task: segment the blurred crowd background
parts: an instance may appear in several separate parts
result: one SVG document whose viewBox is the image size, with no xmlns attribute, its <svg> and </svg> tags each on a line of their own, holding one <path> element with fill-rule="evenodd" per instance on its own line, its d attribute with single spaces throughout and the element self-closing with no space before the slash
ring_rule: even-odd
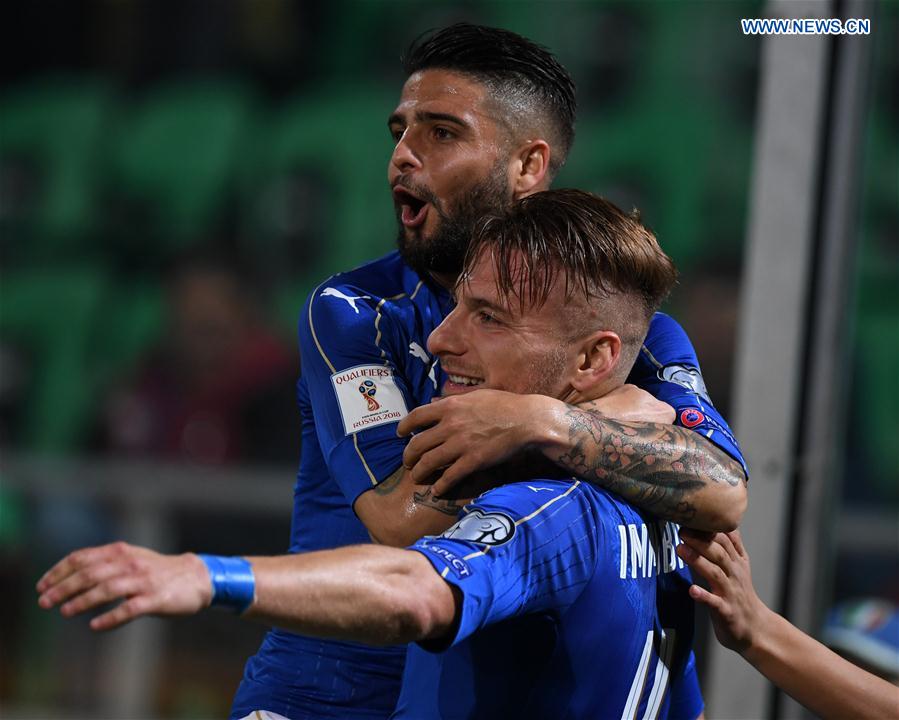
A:
<svg viewBox="0 0 899 720">
<path fill-rule="evenodd" d="M 246 659 L 263 631 L 211 613 L 196 621 L 149 622 L 142 644 L 92 635 L 84 624 L 37 611 L 32 585 L 47 566 L 72 548 L 120 537 L 155 542 L 158 549 L 277 554 L 286 548 L 295 467 L 301 451 L 293 387 L 299 370 L 294 328 L 303 298 L 323 277 L 392 250 L 396 230 L 385 170 L 392 146 L 385 124 L 403 83 L 400 53 L 420 32 L 461 20 L 511 28 L 553 49 L 577 81 L 580 109 L 575 150 L 555 185 L 589 189 L 641 212 L 683 274 L 668 307 L 694 339 L 712 399 L 728 415 L 754 135 L 761 38 L 741 35 L 739 18 L 763 16 L 762 2 L 474 2 L 226 0 L 63 0 L 5 3 L 0 14 L 0 445 L 0 709 L 25 716 L 114 715 L 117 692 L 137 695 L 157 717 L 222 716 Z M 847 342 L 856 350 L 845 382 L 851 390 L 841 507 L 863 529 L 894 518 L 899 497 L 899 386 L 899 235 L 899 59 L 896 40 L 897 3 L 883 3 L 874 19 L 874 64 L 866 125 L 856 290 Z M 831 603 L 858 595 L 899 599 L 895 548 L 847 542 L 833 556 Z M 126 665 L 140 687 L 123 686 L 115 671 Z"/>
</svg>

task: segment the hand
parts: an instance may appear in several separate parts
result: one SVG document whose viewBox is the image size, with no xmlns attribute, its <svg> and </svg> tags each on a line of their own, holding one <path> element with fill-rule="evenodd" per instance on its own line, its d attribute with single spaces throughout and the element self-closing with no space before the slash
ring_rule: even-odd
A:
<svg viewBox="0 0 899 720">
<path fill-rule="evenodd" d="M 536 395 L 520 395 L 502 391 L 485 389 L 439 399 L 415 409 L 400 422 L 397 431 L 401 437 L 417 432 L 404 450 L 403 463 L 410 472 L 416 484 L 425 483 L 440 474 L 432 488 L 433 494 L 440 496 L 464 478 L 478 470 L 496 466 L 533 443 L 539 430 L 541 414 L 551 399 Z"/>
<path fill-rule="evenodd" d="M 607 417 L 624 422 L 645 422 L 661 424 L 673 424 L 676 416 L 675 409 L 666 403 L 659 400 L 644 390 L 634 385 L 625 384 L 595 400 L 580 404 L 580 409 L 598 412 Z"/>
<path fill-rule="evenodd" d="M 693 599 L 709 607 L 716 636 L 722 645 L 743 654 L 752 646 L 754 630 L 761 628 L 766 608 L 756 593 L 752 584 L 749 559 L 738 531 L 711 535 L 681 528 L 680 535 L 683 542 L 677 549 L 678 554 L 689 566 L 709 583 L 712 593 L 694 584 L 688 590 Z"/>
<path fill-rule="evenodd" d="M 38 605 L 46 610 L 62 603 L 60 611 L 63 616 L 70 617 L 113 601 L 124 599 L 118 606 L 92 619 L 89 626 L 95 630 L 112 629 L 145 614 L 182 615 L 195 613 L 211 604 L 212 588 L 208 571 L 202 560 L 195 554 L 163 555 L 147 549 L 119 542 L 103 546 L 83 549 L 71 553 L 44 574 L 35 587 L 40 594 Z"/>
</svg>

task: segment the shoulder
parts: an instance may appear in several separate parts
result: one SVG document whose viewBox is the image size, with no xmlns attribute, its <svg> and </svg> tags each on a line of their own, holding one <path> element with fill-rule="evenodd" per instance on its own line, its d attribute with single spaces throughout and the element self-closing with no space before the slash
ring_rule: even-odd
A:
<svg viewBox="0 0 899 720">
<path fill-rule="evenodd" d="M 665 313 L 655 313 L 650 323 L 646 338 L 637 360 L 637 366 L 645 365 L 659 370 L 669 365 L 683 365 L 693 367 L 698 366 L 698 362 L 694 348 L 685 330 L 675 319 Z"/>
<path fill-rule="evenodd" d="M 347 314 L 358 315 L 363 311 L 373 312 L 382 307 L 386 309 L 418 298 L 425 303 L 433 292 L 402 259 L 398 252 L 394 252 L 345 272 L 335 274 L 318 284 L 306 300 L 305 309 L 311 309 L 313 316 L 335 314 L 341 316 Z"/>
<path fill-rule="evenodd" d="M 652 341 L 683 342 L 690 343 L 689 338 L 686 332 L 679 322 L 669 315 L 661 312 L 656 312 L 651 319 L 647 335 L 647 341 Z"/>
<path fill-rule="evenodd" d="M 465 513 L 460 519 L 470 525 L 479 524 L 483 525 L 489 518 L 504 517 L 515 527 L 536 527 L 548 524 L 562 526 L 569 524 L 580 518 L 588 517 L 592 521 L 603 512 L 608 500 L 606 493 L 578 480 L 544 480 L 536 479 L 504 485 L 486 492 L 465 508 Z"/>
<path fill-rule="evenodd" d="M 398 251 L 393 251 L 379 258 L 369 261 L 350 270 L 337 273 L 326 280 L 321 286 L 348 287 L 381 297 L 401 293 L 407 275 L 412 271 L 405 265 Z"/>
<path fill-rule="evenodd" d="M 399 254 L 395 252 L 349 271 L 336 274 L 321 282 L 308 296 L 299 319 L 299 331 L 326 331 L 329 335 L 357 327 L 368 331 L 385 300 L 403 296 L 411 271 L 401 260 Z"/>
<path fill-rule="evenodd" d="M 388 365 L 401 369 L 410 363 L 408 349 L 411 338 L 423 346 L 426 338 L 420 316 L 427 310 L 432 299 L 431 292 L 395 252 L 350 271 L 332 276 L 317 286 L 308 297 L 301 312 L 298 325 L 298 336 L 304 374 L 313 368 L 333 374 L 340 370 L 361 366 Z"/>
</svg>

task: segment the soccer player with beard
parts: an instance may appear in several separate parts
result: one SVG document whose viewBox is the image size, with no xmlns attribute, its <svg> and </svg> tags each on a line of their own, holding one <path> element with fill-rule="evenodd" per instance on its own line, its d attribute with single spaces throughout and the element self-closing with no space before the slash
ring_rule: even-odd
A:
<svg viewBox="0 0 899 720">
<path fill-rule="evenodd" d="M 574 87 L 569 75 L 548 51 L 511 32 L 463 24 L 449 27 L 415 43 L 404 60 L 408 78 L 387 125 L 396 144 L 387 170 L 399 222 L 399 251 L 325 281 L 311 293 L 298 323 L 302 373 L 297 392 L 303 424 L 302 457 L 296 487 L 289 552 L 300 553 L 369 541 L 401 547 L 426 534 L 440 532 L 454 520 L 462 504 L 435 494 L 402 465 L 408 440 L 397 436 L 397 423 L 416 407 L 427 406 L 447 379 L 426 346 L 429 334 L 455 306 L 450 289 L 460 272 L 474 224 L 486 213 L 548 187 L 572 145 L 575 108 Z M 534 405 L 534 396 L 488 395 L 492 416 L 479 405 L 470 416 L 483 418 L 480 450 L 502 459 L 514 455 L 516 443 L 539 449 L 566 474 L 574 473 L 668 519 L 711 530 L 729 530 L 737 524 L 746 504 L 745 475 L 739 448 L 699 383 L 677 381 L 677 370 L 699 368 L 685 333 L 668 316 L 656 315 L 632 380 L 672 406 L 691 431 L 672 425 L 618 422 L 611 418 L 652 419 L 661 415 L 627 415 L 628 396 L 612 396 L 593 405 L 597 413 Z M 405 647 L 378 648 L 306 637 L 277 628 L 268 633 L 258 653 L 249 659 L 231 711 L 235 719 L 262 709 L 290 717 L 380 718 L 393 711 L 405 658 Z M 478 379 L 455 376 L 448 384 L 473 383 Z M 552 442 L 538 442 L 534 431 L 551 434 Z M 426 442 L 441 425 L 418 435 Z M 478 403 L 478 392 L 458 400 Z M 511 434 L 496 431 L 512 427 L 523 431 Z"/>
<path fill-rule="evenodd" d="M 703 707 L 691 655 L 693 610 L 688 593 L 689 577 L 675 552 L 679 528 L 643 512 L 609 492 L 573 478 L 559 480 L 535 476 L 485 492 L 460 512 L 456 523 L 440 536 L 423 537 L 407 550 L 370 544 L 270 558 L 230 558 L 192 555 L 166 556 L 141 548 L 117 544 L 75 552 L 52 568 L 38 583 L 42 608 L 60 604 L 66 617 L 124 597 L 126 601 L 90 621 L 95 630 L 109 629 L 144 614 L 195 614 L 212 603 L 244 611 L 246 618 L 295 629 L 309 636 L 380 643 L 419 642 L 409 648 L 401 695 L 395 714 L 397 718 L 573 718 L 648 717 L 694 720 Z M 455 293 L 458 304 L 429 338 L 428 345 L 449 374 L 474 372 L 492 392 L 531 393 L 542 391 L 562 406 L 598 399 L 622 384 L 639 351 L 652 314 L 675 281 L 674 266 L 641 223 L 598 197 L 572 189 L 534 194 L 480 223 Z M 447 404 L 485 391 L 449 381 L 444 389 Z M 280 709 L 277 716 L 304 717 L 314 713 L 309 704 Z M 265 710 L 247 717 L 272 718 Z"/>
</svg>

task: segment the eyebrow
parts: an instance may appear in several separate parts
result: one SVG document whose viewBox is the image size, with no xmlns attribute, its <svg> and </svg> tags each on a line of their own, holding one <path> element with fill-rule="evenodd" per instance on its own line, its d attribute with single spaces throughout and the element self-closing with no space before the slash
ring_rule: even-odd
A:
<svg viewBox="0 0 899 720">
<path fill-rule="evenodd" d="M 416 111 L 415 115 L 415 119 L 420 122 L 447 122 L 464 129 L 470 128 L 470 124 L 458 116 L 449 113 L 445 113 L 426 111 Z M 405 116 L 401 113 L 394 112 L 389 117 L 387 123 L 389 127 L 395 124 L 405 124 Z"/>
<path fill-rule="evenodd" d="M 497 314 L 509 319 L 515 317 L 512 311 L 509 307 L 503 306 L 482 297 L 472 296 L 468 296 L 465 300 L 466 305 L 475 310 L 484 309 L 488 309 Z"/>
</svg>

